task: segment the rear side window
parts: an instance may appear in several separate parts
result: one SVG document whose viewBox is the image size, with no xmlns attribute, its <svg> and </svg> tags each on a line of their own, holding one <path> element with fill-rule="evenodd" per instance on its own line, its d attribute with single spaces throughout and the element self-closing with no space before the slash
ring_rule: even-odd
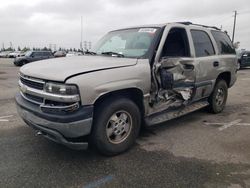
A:
<svg viewBox="0 0 250 188">
<path fill-rule="evenodd" d="M 37 57 L 41 56 L 40 55 L 40 53 L 38 52 L 34 52 L 33 51 L 32 56 Z"/>
<path fill-rule="evenodd" d="M 214 55 L 215 53 L 211 40 L 209 36 L 206 32 L 198 30 L 191 30 L 191 34 L 193 39 L 194 45 L 196 56 L 197 57 L 202 57 Z"/>
<path fill-rule="evenodd" d="M 43 52 L 43 56 L 50 56 L 50 52 Z"/>
<path fill-rule="evenodd" d="M 212 31 L 212 34 L 218 46 L 218 47 L 220 54 L 234 54 L 236 53 L 232 43 L 230 39 L 226 33 L 218 31 Z"/>
</svg>

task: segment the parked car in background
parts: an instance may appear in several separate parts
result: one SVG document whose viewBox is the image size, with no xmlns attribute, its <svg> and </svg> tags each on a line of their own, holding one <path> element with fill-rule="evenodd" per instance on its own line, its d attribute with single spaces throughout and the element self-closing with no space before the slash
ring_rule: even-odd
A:
<svg viewBox="0 0 250 188">
<path fill-rule="evenodd" d="M 7 58 L 8 56 L 12 51 L 4 51 L 0 52 L 0 58 Z"/>
<path fill-rule="evenodd" d="M 239 69 L 244 68 L 250 66 L 250 51 L 243 51 L 239 56 L 238 62 L 239 64 Z"/>
<path fill-rule="evenodd" d="M 12 58 L 21 57 L 22 52 L 20 51 L 16 51 L 12 52 L 8 54 L 8 58 Z"/>
<path fill-rule="evenodd" d="M 66 57 L 79 56 L 83 55 L 83 53 L 81 52 L 68 52 L 66 55 Z"/>
<path fill-rule="evenodd" d="M 21 66 L 28 63 L 41 60 L 52 58 L 54 58 L 54 56 L 51 51 L 29 51 L 24 55 L 26 56 L 20 57 L 15 58 L 14 63 L 17 66 Z"/>
<path fill-rule="evenodd" d="M 58 51 L 54 53 L 54 57 L 65 57 L 67 53 L 64 51 Z"/>
</svg>

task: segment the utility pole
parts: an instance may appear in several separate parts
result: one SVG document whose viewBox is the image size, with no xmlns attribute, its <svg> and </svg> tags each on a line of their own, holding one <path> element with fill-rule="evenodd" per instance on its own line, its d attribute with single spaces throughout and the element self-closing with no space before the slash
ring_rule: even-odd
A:
<svg viewBox="0 0 250 188">
<path fill-rule="evenodd" d="M 81 37 L 80 48 L 82 52 L 83 50 L 83 41 L 82 43 L 83 37 L 83 24 L 82 15 L 81 17 Z"/>
<path fill-rule="evenodd" d="M 235 30 L 236 24 L 237 11 L 235 9 L 234 14 L 234 23 L 233 28 L 232 41 L 234 43 Z"/>
</svg>

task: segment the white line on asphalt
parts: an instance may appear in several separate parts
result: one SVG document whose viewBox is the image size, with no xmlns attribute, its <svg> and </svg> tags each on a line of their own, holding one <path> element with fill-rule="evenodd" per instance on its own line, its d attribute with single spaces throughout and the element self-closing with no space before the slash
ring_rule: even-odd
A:
<svg viewBox="0 0 250 188">
<path fill-rule="evenodd" d="M 238 119 L 231 122 L 227 123 L 216 123 L 218 122 L 214 123 L 205 123 L 205 125 L 219 125 L 223 126 L 219 128 L 219 132 L 220 131 L 224 130 L 235 125 L 248 126 L 250 126 L 250 124 L 248 123 L 239 123 L 243 120 L 242 119 Z"/>
<path fill-rule="evenodd" d="M 105 177 L 98 180 L 92 182 L 87 185 L 84 186 L 84 188 L 96 188 L 101 186 L 112 180 L 113 180 L 114 177 L 111 175 L 109 175 Z"/>
<path fill-rule="evenodd" d="M 13 115 L 10 115 L 6 116 L 1 116 L 0 119 L 6 118 L 13 117 Z"/>
<path fill-rule="evenodd" d="M 243 78 L 239 80 L 246 81 L 250 80 L 250 78 Z"/>
<path fill-rule="evenodd" d="M 250 123 L 239 123 L 236 125 L 245 126 L 250 126 Z"/>
<path fill-rule="evenodd" d="M 4 119 L 0 119 L 0 122 L 8 122 L 10 120 Z"/>
<path fill-rule="evenodd" d="M 226 129 L 241 122 L 243 120 L 239 119 L 234 121 L 233 121 L 229 123 L 227 123 L 223 126 L 219 128 L 219 131 L 225 130 Z"/>
<path fill-rule="evenodd" d="M 7 116 L 1 116 L 0 118 L 0 122 L 8 122 L 10 120 L 4 118 L 8 118 L 13 117 L 13 115 L 9 115 Z"/>
</svg>

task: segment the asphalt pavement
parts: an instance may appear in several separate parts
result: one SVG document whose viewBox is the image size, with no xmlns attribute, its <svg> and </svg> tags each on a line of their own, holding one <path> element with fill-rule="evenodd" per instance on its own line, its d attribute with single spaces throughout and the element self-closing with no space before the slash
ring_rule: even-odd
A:
<svg viewBox="0 0 250 188">
<path fill-rule="evenodd" d="M 243 69 L 238 72 L 238 80 L 234 87 L 230 89 L 227 105 L 223 112 L 216 115 L 208 113 L 205 109 L 142 131 L 135 146 L 126 153 L 113 157 L 104 157 L 91 150 L 81 151 L 75 151 L 47 140 L 39 136 L 21 120 L 16 111 L 14 97 L 18 89 L 17 83 L 19 67 L 14 66 L 11 59 L 0 59 L 0 187 L 71 187 L 87 188 L 104 187 L 157 187 L 172 188 L 176 187 L 183 188 L 250 188 L 250 80 L 250 69 Z"/>
</svg>

